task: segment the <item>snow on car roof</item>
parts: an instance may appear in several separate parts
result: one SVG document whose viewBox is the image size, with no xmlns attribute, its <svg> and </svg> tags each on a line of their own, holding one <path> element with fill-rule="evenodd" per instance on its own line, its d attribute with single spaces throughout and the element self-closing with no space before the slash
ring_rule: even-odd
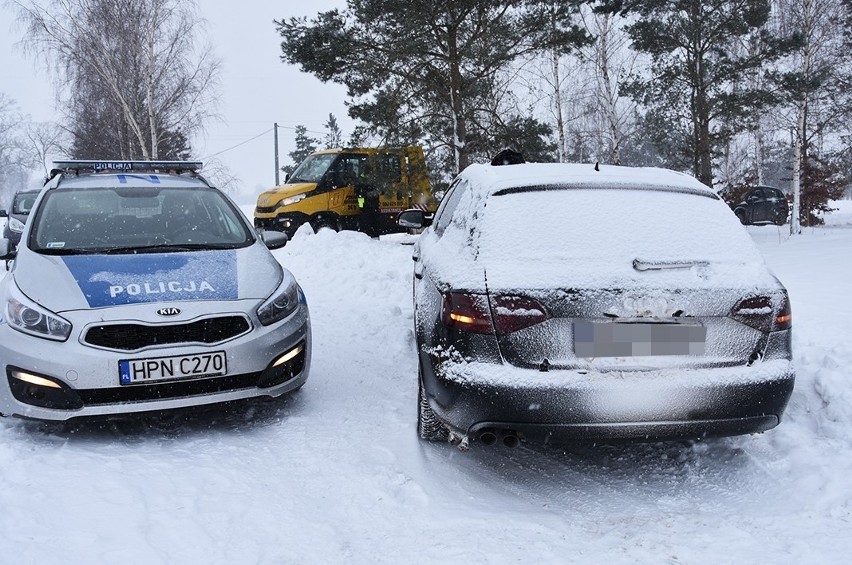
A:
<svg viewBox="0 0 852 565">
<path fill-rule="evenodd" d="M 683 190 L 702 193 L 715 198 L 715 192 L 695 178 L 687 174 L 656 167 L 629 167 L 610 165 L 598 165 L 598 170 L 591 164 L 527 163 L 525 164 L 496 166 L 477 164 L 471 165 L 463 171 L 462 175 L 481 191 L 494 192 L 502 189 L 527 186 L 556 185 L 580 185 L 588 187 L 599 186 L 628 186 L 632 188 L 638 188 Z"/>
<path fill-rule="evenodd" d="M 437 247 L 427 260 L 440 280 L 456 288 L 475 289 L 483 287 L 486 269 L 489 287 L 495 288 L 628 286 L 639 284 L 664 287 L 674 284 L 704 288 L 752 284 L 770 289 L 776 284 L 756 249 L 726 204 L 712 190 L 691 176 L 666 169 L 600 165 L 598 172 L 592 164 L 523 164 L 498 166 L 473 164 L 460 175 L 470 188 L 462 194 L 442 237 L 429 230 L 421 240 Z M 665 276 L 641 272 L 633 266 L 635 261 L 695 264 L 693 269 L 665 269 Z M 565 188 L 570 190 L 543 190 L 535 196 L 515 194 L 525 188 Z M 583 269 L 570 268 L 571 264 L 583 264 Z"/>
</svg>

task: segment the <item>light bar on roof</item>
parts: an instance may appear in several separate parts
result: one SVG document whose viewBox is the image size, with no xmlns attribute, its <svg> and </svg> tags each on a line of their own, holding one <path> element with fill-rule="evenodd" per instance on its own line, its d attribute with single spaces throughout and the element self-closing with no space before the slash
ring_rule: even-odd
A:
<svg viewBox="0 0 852 565">
<path fill-rule="evenodd" d="M 100 161 L 88 160 L 67 160 L 65 161 L 54 161 L 52 166 L 56 169 L 78 171 L 106 172 L 110 171 L 127 172 L 142 172 L 197 171 L 203 167 L 202 162 L 194 161 L 122 161 L 104 160 Z"/>
</svg>

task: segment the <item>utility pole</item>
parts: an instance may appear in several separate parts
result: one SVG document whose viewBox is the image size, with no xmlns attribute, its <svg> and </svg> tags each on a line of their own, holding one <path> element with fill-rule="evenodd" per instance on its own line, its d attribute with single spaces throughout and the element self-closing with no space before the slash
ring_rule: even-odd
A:
<svg viewBox="0 0 852 565">
<path fill-rule="evenodd" d="M 274 153 L 275 175 L 275 186 L 278 186 L 280 181 L 279 174 L 280 170 L 279 163 L 279 156 L 278 133 L 278 125 L 276 121 L 273 128 L 274 134 Z"/>
</svg>

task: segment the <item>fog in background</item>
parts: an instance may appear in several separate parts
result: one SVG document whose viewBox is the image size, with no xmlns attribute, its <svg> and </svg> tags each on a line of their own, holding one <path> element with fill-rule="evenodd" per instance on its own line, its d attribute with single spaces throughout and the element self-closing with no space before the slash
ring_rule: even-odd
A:
<svg viewBox="0 0 852 565">
<path fill-rule="evenodd" d="M 294 126 L 304 124 L 314 137 L 321 137 L 329 113 L 333 113 L 344 132 L 344 140 L 351 132 L 353 123 L 346 114 L 345 87 L 324 83 L 280 61 L 280 39 L 272 20 L 304 15 L 312 16 L 321 11 L 345 6 L 345 0 L 316 0 L 308 4 L 266 1 L 224 3 L 213 0 L 197 0 L 199 12 L 208 22 L 207 36 L 222 64 L 220 76 L 219 120 L 210 122 L 204 134 L 192 140 L 194 157 L 202 160 L 219 159 L 238 179 L 238 190 L 231 195 L 241 203 L 252 203 L 258 193 L 274 184 L 275 176 L 274 164 L 273 123 L 279 123 L 279 153 L 281 166 L 289 163 L 288 152 L 293 150 Z M 60 121 L 62 117 L 56 106 L 53 79 L 43 62 L 25 54 L 19 45 L 23 30 L 17 23 L 15 11 L 8 4 L 0 4 L 0 67 L 4 69 L 0 90 L 16 101 L 20 110 L 34 121 Z M 33 186 L 38 186 L 39 172 L 32 179 Z"/>
</svg>

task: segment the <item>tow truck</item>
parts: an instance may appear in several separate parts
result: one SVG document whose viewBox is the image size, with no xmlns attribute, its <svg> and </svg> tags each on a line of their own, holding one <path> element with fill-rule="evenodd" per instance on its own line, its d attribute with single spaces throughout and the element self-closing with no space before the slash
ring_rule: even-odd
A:
<svg viewBox="0 0 852 565">
<path fill-rule="evenodd" d="M 325 228 L 362 231 L 372 236 L 404 231 L 396 222 L 398 214 L 407 209 L 420 209 L 430 219 L 438 206 L 432 192 L 423 150 L 419 145 L 395 148 L 343 148 L 318 151 L 308 156 L 282 184 L 258 195 L 254 216 L 255 227 L 261 230 L 281 231 L 292 237 L 297 229 L 308 222 L 315 231 Z"/>
</svg>

